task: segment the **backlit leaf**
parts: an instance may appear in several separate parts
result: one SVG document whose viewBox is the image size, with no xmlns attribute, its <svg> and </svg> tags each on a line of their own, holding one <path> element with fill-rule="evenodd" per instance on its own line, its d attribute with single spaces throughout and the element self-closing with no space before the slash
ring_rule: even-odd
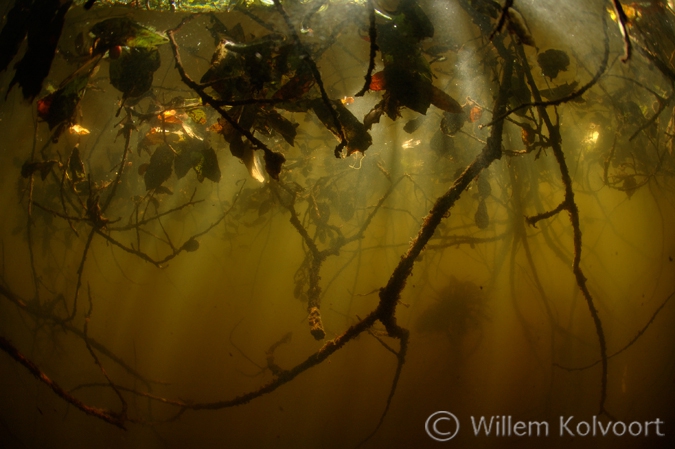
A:
<svg viewBox="0 0 675 449">
<path fill-rule="evenodd" d="M 163 34 L 149 28 L 141 25 L 126 17 L 119 17 L 115 18 L 110 18 L 96 24 L 91 28 L 90 33 L 95 39 L 94 50 L 94 54 L 102 54 L 114 47 L 118 46 L 135 47 L 152 49 L 159 45 L 168 43 L 168 38 Z"/>
<path fill-rule="evenodd" d="M 472 106 L 469 112 L 469 121 L 473 123 L 479 120 L 482 116 L 483 109 L 479 106 Z"/>
<path fill-rule="evenodd" d="M 380 91 L 386 89 L 386 81 L 384 75 L 384 71 L 380 71 L 372 75 L 370 84 L 368 89 L 375 91 Z"/>
<path fill-rule="evenodd" d="M 206 124 L 207 120 L 206 114 L 204 110 L 200 108 L 196 108 L 198 109 L 192 109 L 187 112 L 187 113 L 190 118 L 194 123 L 202 125 Z"/>
<path fill-rule="evenodd" d="M 81 135 L 86 135 L 91 134 L 89 130 L 77 124 L 74 125 L 73 125 L 69 128 L 69 132 L 72 134 Z"/>
</svg>

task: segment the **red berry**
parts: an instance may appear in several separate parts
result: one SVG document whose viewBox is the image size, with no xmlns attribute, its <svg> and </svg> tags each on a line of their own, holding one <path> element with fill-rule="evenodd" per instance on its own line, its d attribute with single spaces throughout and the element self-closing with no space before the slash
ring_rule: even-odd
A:
<svg viewBox="0 0 675 449">
<path fill-rule="evenodd" d="M 118 45 L 119 46 L 114 46 L 110 48 L 109 53 L 110 58 L 113 59 L 118 59 L 120 56 L 122 51 L 122 47 Z"/>
</svg>

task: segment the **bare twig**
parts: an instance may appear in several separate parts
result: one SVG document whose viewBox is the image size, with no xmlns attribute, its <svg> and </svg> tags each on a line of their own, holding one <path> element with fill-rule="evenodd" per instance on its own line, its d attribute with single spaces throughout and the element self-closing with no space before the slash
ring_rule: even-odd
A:
<svg viewBox="0 0 675 449">
<path fill-rule="evenodd" d="M 16 349 L 8 340 L 0 336 L 0 348 L 28 370 L 32 375 L 45 384 L 56 394 L 67 402 L 89 415 L 93 416 L 125 430 L 123 417 L 118 416 L 113 412 L 87 405 L 67 392 L 51 379 L 33 362 Z"/>
<path fill-rule="evenodd" d="M 524 103 L 501 114 L 497 114 L 493 115 L 493 119 L 488 123 L 480 126 L 480 128 L 492 126 L 510 115 L 522 109 L 534 107 L 541 108 L 552 106 L 557 106 L 574 100 L 581 97 L 585 93 L 598 82 L 601 77 L 607 70 L 609 59 L 609 36 L 607 32 L 607 27 L 605 15 L 603 13 L 603 29 L 605 34 L 603 58 L 595 74 L 591 80 L 576 91 L 568 95 L 558 99 L 547 101 L 543 101 L 540 96 L 535 102 L 529 103 Z"/>
<path fill-rule="evenodd" d="M 658 315 L 668 302 L 671 299 L 675 296 L 675 292 L 674 292 L 667 296 L 663 303 L 658 307 L 648 321 L 625 346 L 607 357 L 608 360 L 620 354 L 632 346 L 644 334 L 654 321 Z M 561 365 L 557 363 L 553 363 L 553 366 L 557 367 L 566 371 L 583 371 L 591 368 L 602 362 L 602 360 L 598 360 L 588 365 L 574 368 Z"/>
<path fill-rule="evenodd" d="M 122 405 L 122 410 L 119 414 L 115 414 L 122 424 L 126 420 L 127 414 L 127 403 L 117 386 L 109 376 L 92 347 L 89 341 L 88 332 L 88 327 L 91 315 L 93 311 L 93 304 L 90 287 L 88 284 L 88 293 L 89 309 L 85 317 L 83 332 L 84 340 L 87 348 L 92 357 L 106 379 L 109 385 L 114 391 L 120 400 Z"/>
<path fill-rule="evenodd" d="M 578 207 L 575 201 L 575 196 L 569 171 L 562 148 L 562 139 L 560 135 L 559 123 L 553 124 L 545 107 L 541 105 L 537 109 L 546 126 L 554 156 L 558 164 L 565 193 L 564 200 L 556 210 L 561 207 L 568 211 L 573 231 L 573 239 L 574 255 L 572 268 L 577 284 L 583 295 L 593 321 L 600 348 L 602 363 L 601 388 L 599 406 L 599 414 L 606 414 L 605 403 L 607 395 L 607 381 L 608 373 L 606 341 L 601 321 L 592 296 L 586 284 L 586 278 L 580 265 L 582 248 L 582 237 L 580 227 L 580 219 Z M 534 80 L 526 57 L 523 50 L 522 46 L 516 46 L 517 53 L 525 72 L 526 79 L 536 101 L 540 102 L 541 96 Z M 546 215 L 551 216 L 556 214 L 551 213 Z"/>
</svg>

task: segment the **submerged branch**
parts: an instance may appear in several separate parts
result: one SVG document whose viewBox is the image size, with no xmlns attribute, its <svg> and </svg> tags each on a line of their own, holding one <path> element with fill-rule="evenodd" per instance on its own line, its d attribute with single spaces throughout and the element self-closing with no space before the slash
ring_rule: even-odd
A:
<svg viewBox="0 0 675 449">
<path fill-rule="evenodd" d="M 566 96 L 555 100 L 543 101 L 540 95 L 535 95 L 535 101 L 530 103 L 524 103 L 499 115 L 495 114 L 496 118 L 493 118 L 489 123 L 479 126 L 482 128 L 492 126 L 496 123 L 506 118 L 517 111 L 527 108 L 535 107 L 540 109 L 552 106 L 558 106 L 582 97 L 586 92 L 596 84 L 607 70 L 608 66 L 610 49 L 609 40 L 605 15 L 602 13 L 604 36 L 604 49 L 603 58 L 593 78 L 580 88 Z M 532 89 L 534 94 L 534 89 L 538 89 L 535 85 Z"/>
<path fill-rule="evenodd" d="M 390 333 L 396 333 L 398 328 L 395 317 L 395 308 L 408 278 L 412 272 L 413 265 L 433 235 L 437 227 L 472 181 L 486 168 L 493 162 L 501 157 L 502 135 L 504 120 L 499 120 L 491 130 L 491 133 L 483 150 L 457 179 L 451 187 L 445 194 L 438 198 L 431 210 L 424 220 L 423 224 L 417 236 L 412 242 L 408 251 L 404 254 L 385 287 L 380 290 L 380 301 L 378 307 L 378 313 L 382 318 L 382 322 Z M 506 58 L 500 87 L 494 110 L 496 115 L 502 114 L 505 109 L 508 100 L 513 66 L 511 58 Z M 501 41 L 498 37 L 495 41 Z"/>
<path fill-rule="evenodd" d="M 94 351 L 90 343 L 88 333 L 88 327 L 93 309 L 93 303 L 90 288 L 88 284 L 88 293 L 89 309 L 85 317 L 83 332 L 84 340 L 87 348 L 95 363 L 100 368 L 101 372 L 108 382 L 108 384 L 113 390 L 121 401 L 122 407 L 122 411 L 115 414 L 121 423 L 124 423 L 127 417 L 127 410 L 128 406 L 117 385 L 113 382 Z"/>
<path fill-rule="evenodd" d="M 586 282 L 586 277 L 581 267 L 582 239 L 579 210 L 575 200 L 575 195 L 565 156 L 562 147 L 562 138 L 560 134 L 559 121 L 554 125 L 544 105 L 540 105 L 538 109 L 539 115 L 543 120 L 549 133 L 549 140 L 557 163 L 559 167 L 561 178 L 565 193 L 563 202 L 553 212 L 557 213 L 563 209 L 568 211 L 573 231 L 573 241 L 574 253 L 572 270 L 576 279 L 577 284 L 583 295 L 593 321 L 600 348 L 600 352 L 602 363 L 601 388 L 599 406 L 599 414 L 606 414 L 605 403 L 607 395 L 607 385 L 608 371 L 606 342 L 601 320 Z M 537 102 L 541 101 L 541 96 L 532 75 L 529 64 L 522 47 L 518 45 L 517 53 L 525 72 L 526 79 Z M 605 42 L 608 47 L 608 37 Z M 606 47 L 605 60 L 607 55 Z"/>
<path fill-rule="evenodd" d="M 125 429 L 123 417 L 119 416 L 112 412 L 87 405 L 67 392 L 40 370 L 38 366 L 20 352 L 5 338 L 0 336 L 0 348 L 20 364 L 24 366 L 32 375 L 45 384 L 57 395 L 80 410 L 87 414 L 95 417 L 114 425 L 122 429 Z"/>
<path fill-rule="evenodd" d="M 27 301 L 16 294 L 7 287 L 0 283 L 0 294 L 20 309 L 24 311 L 34 318 L 47 320 L 59 325 L 63 329 L 84 340 L 85 336 L 83 330 L 43 309 L 36 301 Z M 167 385 L 167 382 L 153 380 L 146 378 L 110 350 L 105 346 L 89 336 L 88 341 L 91 347 L 103 354 L 117 364 L 133 377 L 142 382 L 149 388 L 151 384 L 162 385 Z"/>
<path fill-rule="evenodd" d="M 655 320 L 657 316 L 669 301 L 671 299 L 675 296 L 675 292 L 672 292 L 655 311 L 647 322 L 625 346 L 607 357 L 608 360 L 620 354 L 629 348 L 639 340 L 639 339 L 647 330 Z M 557 363 L 553 363 L 553 366 L 557 367 L 566 371 L 581 371 L 589 369 L 602 362 L 602 360 L 598 360 L 588 365 L 574 368 L 561 365 Z"/>
</svg>

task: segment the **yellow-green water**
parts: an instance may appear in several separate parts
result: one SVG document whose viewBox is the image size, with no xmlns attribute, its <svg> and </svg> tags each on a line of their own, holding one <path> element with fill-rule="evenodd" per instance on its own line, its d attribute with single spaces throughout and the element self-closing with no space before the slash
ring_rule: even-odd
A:
<svg viewBox="0 0 675 449">
<path fill-rule="evenodd" d="M 357 234 L 384 195 L 388 195 L 359 238 L 327 256 L 320 269 L 321 310 L 326 339 L 315 341 L 307 325 L 307 282 L 300 282 L 307 248 L 275 191 L 278 181 L 257 182 L 230 152 L 222 136 L 206 129 L 216 122 L 217 113 L 207 107 L 207 125 L 194 125 L 217 153 L 222 179 L 199 183 L 193 170 L 179 181 L 173 174 L 165 183 L 174 195 L 157 194 L 159 212 L 173 211 L 136 231 L 114 231 L 135 221 L 135 203 L 151 218 L 156 207 L 142 197 L 147 194 L 139 169 L 151 156 L 135 150 L 150 126 L 136 119 L 126 171 L 105 217 L 117 221 L 101 231 L 124 245 L 158 261 L 177 248 L 227 214 L 219 224 L 197 238 L 199 249 L 181 253 L 160 268 L 94 234 L 83 265 L 76 316 L 64 326 L 0 297 L 0 333 L 52 380 L 87 405 L 119 412 L 122 404 L 79 336 L 91 303 L 87 334 L 119 359 L 94 350 L 128 407 L 124 430 L 85 414 L 60 398 L 6 353 L 0 354 L 0 447 L 238 447 L 354 448 L 378 427 L 396 374 L 397 359 L 381 342 L 398 351 L 399 345 L 379 321 L 325 360 L 272 391 L 239 406 L 186 412 L 167 423 L 180 409 L 142 394 L 193 404 L 224 402 L 259 389 L 276 378 L 266 363 L 266 351 L 290 332 L 291 339 L 274 350 L 274 362 L 283 369 L 295 367 L 378 307 L 378 289 L 385 286 L 435 201 L 483 148 L 498 86 L 503 63 L 463 8 L 473 2 L 419 2 L 435 27 L 434 37 L 419 44 L 427 50 L 435 43 L 454 44 L 445 61 L 432 63 L 433 83 L 464 105 L 468 96 L 484 108 L 483 116 L 453 137 L 454 151 L 442 155 L 431 149 L 443 112 L 431 105 L 422 126 L 410 135 L 402 127 L 420 114 L 402 107 L 398 121 L 383 117 L 372 129 L 373 145 L 364 153 L 337 160 L 332 153 L 337 142 L 312 113 L 278 111 L 299 126 L 295 148 L 276 137 L 262 140 L 287 158 L 280 182 L 299 191 L 294 210 L 320 250 L 327 248 L 337 228 L 347 238 Z M 559 116 L 563 150 L 571 175 L 583 238 L 581 262 L 611 356 L 639 337 L 623 352 L 608 359 L 605 411 L 599 422 L 664 422 L 646 436 L 560 436 L 560 419 L 573 417 L 569 429 L 598 415 L 602 387 L 601 364 L 577 371 L 601 358 L 596 328 L 572 271 L 573 233 L 567 211 L 528 227 L 524 217 L 554 209 L 564 199 L 560 171 L 550 147 L 515 156 L 525 148 L 518 123 L 537 123 L 517 115 L 504 125 L 503 156 L 480 175 L 492 191 L 485 199 L 490 224 L 480 230 L 474 218 L 481 198 L 476 180 L 461 196 L 417 260 L 396 308 L 397 323 L 411 332 L 401 375 L 383 423 L 363 447 L 671 447 L 674 440 L 675 361 L 675 311 L 670 296 L 675 290 L 675 213 L 672 154 L 669 147 L 673 84 L 635 49 L 631 60 L 622 64 L 623 41 L 603 2 L 573 6 L 551 2 L 515 2 L 530 26 L 538 48 L 524 48 L 539 90 L 573 82 L 588 83 L 601 63 L 604 37 L 600 14 L 606 14 L 610 47 L 608 69 L 581 102 L 546 108 L 551 117 Z M 109 84 L 107 57 L 93 76 L 76 118 L 91 134 L 79 137 L 67 131 L 52 145 L 46 123 L 36 121 L 36 106 L 23 100 L 17 87 L 8 92 L 12 69 L 1 74 L 0 128 L 2 139 L 0 189 L 3 288 L 55 318 L 70 315 L 91 222 L 68 222 L 33 205 L 30 247 L 27 232 L 30 182 L 20 172 L 35 146 L 34 160 L 67 159 L 76 143 L 94 181 L 113 181 L 125 145 L 115 116 L 122 95 Z M 354 19 L 316 61 L 330 99 L 350 97 L 362 87 L 370 47 L 357 30 L 367 26 L 366 6 L 359 2 Z M 68 14 L 60 49 L 70 48 L 78 33 L 107 17 L 127 16 L 161 31 L 175 27 L 184 15 L 95 6 L 89 13 L 75 7 Z M 186 69 L 197 81 L 209 67 L 214 45 L 206 14 L 185 25 L 176 35 Z M 475 436 L 471 419 L 500 417 L 549 423 L 549 436 Z M 162 64 L 154 76 L 152 99 L 165 104 L 174 96 L 197 97 L 180 81 L 169 45 L 159 46 Z M 32 199 L 53 211 L 63 212 L 59 189 L 63 172 L 56 168 L 44 181 L 34 173 Z M 440 409 L 454 413 L 462 424 L 456 439 L 436 443 L 425 431 L 426 418 Z M 537 54 L 552 47 L 567 51 L 572 63 L 553 81 L 537 70 Z M 299 35 L 313 45 L 342 19 L 340 1 L 317 13 L 314 32 Z M 674 25 L 672 10 L 661 11 L 663 21 L 649 22 L 648 10 L 632 29 L 635 48 L 646 44 L 636 28 L 649 26 L 655 36 Z M 237 10 L 217 15 L 230 28 L 238 23 L 256 38 L 269 33 Z M 383 92 L 370 92 L 347 107 L 360 120 L 381 100 Z M 76 68 L 57 56 L 47 81 L 56 86 Z M 629 137 L 658 110 L 657 94 L 666 105 L 653 125 L 629 142 Z M 272 9 L 254 12 L 286 35 L 285 24 Z M 643 117 L 620 117 L 632 101 Z M 396 2 L 375 2 L 380 11 L 394 11 Z M 200 202 L 174 211 L 193 195 Z M 622 191 L 631 175 L 639 187 Z M 146 97 L 135 110 L 145 112 L 151 100 Z M 316 210 L 334 230 L 318 225 Z M 661 57 L 675 43 L 664 40 Z M 132 375 L 117 361 L 122 360 L 139 375 Z M 383 69 L 379 52 L 375 71 Z M 516 39 L 505 33 L 506 46 Z M 69 216 L 79 215 L 70 203 Z"/>
</svg>

